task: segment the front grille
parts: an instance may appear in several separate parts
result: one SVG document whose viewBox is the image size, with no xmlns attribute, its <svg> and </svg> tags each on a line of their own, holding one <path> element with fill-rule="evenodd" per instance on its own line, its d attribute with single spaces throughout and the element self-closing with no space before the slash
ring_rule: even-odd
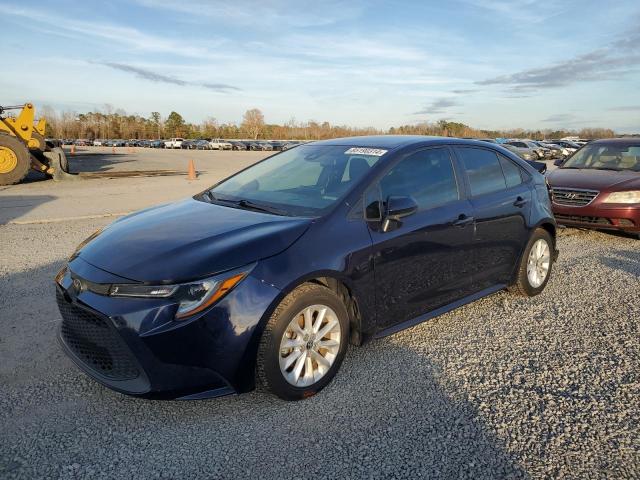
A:
<svg viewBox="0 0 640 480">
<path fill-rule="evenodd" d="M 585 206 L 591 203 L 596 198 L 600 191 L 552 187 L 553 202 L 559 205 L 576 206 Z"/>
<path fill-rule="evenodd" d="M 140 374 L 135 361 L 128 349 L 113 326 L 109 325 L 106 320 L 72 303 L 66 301 L 61 292 L 57 289 L 56 298 L 62 318 L 61 332 L 64 342 L 75 355 L 80 360 L 89 368 L 99 374 L 112 380 L 129 380 L 137 378 Z"/>
<path fill-rule="evenodd" d="M 588 216 L 572 215 L 560 214 L 556 214 L 555 217 L 558 222 L 562 224 L 564 222 L 581 223 L 585 223 L 597 225 L 612 225 L 612 223 L 609 219 L 601 217 Z"/>
</svg>

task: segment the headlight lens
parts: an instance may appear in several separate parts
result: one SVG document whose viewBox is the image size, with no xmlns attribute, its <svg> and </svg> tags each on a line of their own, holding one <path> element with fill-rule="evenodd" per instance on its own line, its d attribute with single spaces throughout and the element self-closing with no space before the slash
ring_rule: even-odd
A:
<svg viewBox="0 0 640 480">
<path fill-rule="evenodd" d="M 616 203 L 629 204 L 640 203 L 640 191 L 622 191 L 620 192 L 614 192 L 609 194 L 603 201 L 603 203 Z"/>
<path fill-rule="evenodd" d="M 154 286 L 135 284 L 112 284 L 109 291 L 109 296 L 120 297 L 157 298 L 174 298 L 180 303 L 176 315 L 176 319 L 183 319 L 207 308 L 222 298 L 247 276 L 253 266 L 213 277 L 188 283 L 171 285 L 158 285 Z"/>
</svg>

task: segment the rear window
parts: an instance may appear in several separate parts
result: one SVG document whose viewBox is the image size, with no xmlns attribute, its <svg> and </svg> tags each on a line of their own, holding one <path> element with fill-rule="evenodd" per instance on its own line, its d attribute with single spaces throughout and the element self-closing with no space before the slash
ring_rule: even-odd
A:
<svg viewBox="0 0 640 480">
<path fill-rule="evenodd" d="M 501 155 L 498 155 L 505 179 L 506 187 L 510 188 L 521 184 L 523 180 L 522 171 L 515 163 Z"/>
<path fill-rule="evenodd" d="M 488 150 L 470 147 L 457 147 L 456 152 L 463 162 L 469 182 L 472 196 L 477 196 L 497 191 L 506 189 L 506 182 L 500 162 L 496 153 Z"/>
</svg>

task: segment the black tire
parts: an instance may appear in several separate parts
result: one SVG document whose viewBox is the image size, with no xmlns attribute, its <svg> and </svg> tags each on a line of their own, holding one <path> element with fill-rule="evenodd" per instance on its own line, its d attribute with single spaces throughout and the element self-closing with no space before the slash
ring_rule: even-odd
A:
<svg viewBox="0 0 640 480">
<path fill-rule="evenodd" d="M 260 383 L 270 391 L 284 400 L 299 400 L 315 395 L 331 381 L 340 367 L 346 352 L 349 341 L 349 317 L 345 306 L 341 299 L 331 290 L 319 284 L 307 283 L 298 287 L 283 299 L 271 316 L 265 328 L 260 341 L 257 357 L 257 376 Z M 318 304 L 330 307 L 335 313 L 340 325 L 340 343 L 338 352 L 330 368 L 317 382 L 305 387 L 296 387 L 287 381 L 280 369 L 280 343 L 290 322 L 307 307 Z"/>
<path fill-rule="evenodd" d="M 29 171 L 31 162 L 28 149 L 25 144 L 13 136 L 5 134 L 0 134 L 0 185 L 11 185 L 16 184 L 23 180 Z"/>
<path fill-rule="evenodd" d="M 554 240 L 551 236 L 548 231 L 542 228 L 538 228 L 532 234 L 521 258 L 516 275 L 515 283 L 508 289 L 513 293 L 520 295 L 531 297 L 539 294 L 543 291 L 551 276 L 554 258 L 555 244 Z M 529 278 L 527 270 L 530 253 L 534 245 L 539 240 L 545 240 L 549 249 L 549 267 L 543 282 L 537 287 L 532 284 Z"/>
</svg>

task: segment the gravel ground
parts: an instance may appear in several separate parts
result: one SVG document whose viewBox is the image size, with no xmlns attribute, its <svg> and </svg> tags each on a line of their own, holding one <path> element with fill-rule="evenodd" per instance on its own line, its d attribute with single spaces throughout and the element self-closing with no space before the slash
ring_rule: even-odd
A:
<svg viewBox="0 0 640 480">
<path fill-rule="evenodd" d="M 53 337 L 59 318 L 55 305 L 52 278 L 77 243 L 108 220 L 87 220 L 49 224 L 0 226 L 0 405 L 0 478 L 377 478 L 400 477 L 451 478 L 638 478 L 640 474 L 640 353 L 638 325 L 640 316 L 640 241 L 608 234 L 567 230 L 560 237 L 561 256 L 545 293 L 531 300 L 500 293 L 398 334 L 350 351 L 335 381 L 320 394 L 303 402 L 287 403 L 261 391 L 206 401 L 174 402 L 141 400 L 116 394 L 86 378 L 61 353 Z"/>
</svg>

